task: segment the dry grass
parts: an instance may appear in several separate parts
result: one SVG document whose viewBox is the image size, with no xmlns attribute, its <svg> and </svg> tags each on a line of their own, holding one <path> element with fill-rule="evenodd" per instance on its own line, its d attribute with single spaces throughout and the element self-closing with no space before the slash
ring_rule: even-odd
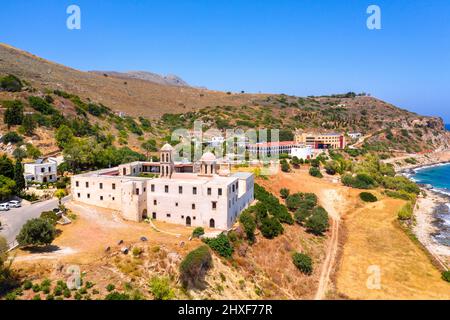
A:
<svg viewBox="0 0 450 320">
<path fill-rule="evenodd" d="M 346 239 L 336 283 L 338 292 L 352 299 L 450 299 L 450 284 L 444 282 L 438 270 L 433 266 L 425 253 L 414 243 L 408 237 L 399 227 L 397 223 L 397 213 L 404 201 L 386 198 L 374 204 L 370 204 L 360 209 L 351 212 L 345 217 L 346 233 Z M 367 273 L 368 267 L 374 265 L 379 266 L 381 271 L 381 290 L 368 289 L 366 283 L 370 274 Z"/>
</svg>

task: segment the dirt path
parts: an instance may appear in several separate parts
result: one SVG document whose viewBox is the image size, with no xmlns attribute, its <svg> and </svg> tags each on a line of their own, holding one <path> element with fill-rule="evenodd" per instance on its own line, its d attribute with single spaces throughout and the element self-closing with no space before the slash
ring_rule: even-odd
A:
<svg viewBox="0 0 450 320">
<path fill-rule="evenodd" d="M 315 300 L 319 300 L 324 299 L 326 295 L 331 273 L 336 259 L 338 249 L 339 229 L 340 223 L 340 219 L 339 208 L 336 208 L 336 205 L 342 204 L 342 200 L 340 194 L 335 190 L 324 190 L 321 194 L 321 199 L 323 199 L 323 206 L 328 212 L 331 218 L 331 233 L 330 242 L 327 249 L 326 253 L 326 257 L 324 261 L 317 291 L 315 295 Z"/>
</svg>

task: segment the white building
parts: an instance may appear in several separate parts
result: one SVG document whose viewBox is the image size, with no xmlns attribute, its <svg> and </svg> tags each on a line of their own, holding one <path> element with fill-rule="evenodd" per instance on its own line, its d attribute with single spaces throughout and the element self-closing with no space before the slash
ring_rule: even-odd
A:
<svg viewBox="0 0 450 320">
<path fill-rule="evenodd" d="M 34 163 L 24 163 L 24 176 L 26 181 L 32 181 L 42 183 L 53 182 L 57 182 L 57 171 L 58 161 L 54 158 L 48 158 L 47 160 L 41 159 L 36 160 Z"/>
<path fill-rule="evenodd" d="M 348 133 L 348 135 L 351 139 L 355 139 L 355 140 L 360 138 L 362 137 L 362 133 L 358 132 L 350 132 L 352 133 Z"/>
<path fill-rule="evenodd" d="M 314 155 L 313 150 L 311 146 L 306 146 L 302 147 L 296 147 L 291 149 L 290 156 L 293 157 L 295 156 L 296 157 L 299 159 L 301 159 L 305 160 L 313 158 Z"/>
<path fill-rule="evenodd" d="M 219 165 L 213 153 L 205 153 L 197 164 L 175 164 L 172 157 L 173 149 L 170 145 L 165 145 L 161 150 L 161 159 L 160 163 L 146 162 L 136 162 L 122 165 L 116 168 L 102 170 L 72 177 L 72 192 L 74 200 L 95 206 L 121 211 L 123 217 L 128 220 L 139 221 L 150 218 L 176 224 L 198 227 L 208 227 L 226 230 L 232 227 L 241 212 L 249 206 L 254 200 L 254 175 L 250 173 L 241 173 L 231 174 L 229 165 Z M 151 173 L 158 176 L 151 178 Z"/>
</svg>

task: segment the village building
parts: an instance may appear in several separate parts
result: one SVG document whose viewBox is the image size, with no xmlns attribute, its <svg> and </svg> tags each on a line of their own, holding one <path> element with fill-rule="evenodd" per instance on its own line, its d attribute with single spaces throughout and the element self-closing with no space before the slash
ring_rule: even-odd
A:
<svg viewBox="0 0 450 320">
<path fill-rule="evenodd" d="M 254 174 L 245 172 L 231 173 L 230 165 L 226 163 L 219 163 L 213 153 L 205 153 L 197 163 L 175 163 L 173 159 L 174 148 L 167 144 L 160 150 L 160 162 L 135 162 L 121 165 L 115 168 L 106 169 L 74 176 L 71 181 L 73 200 L 99 207 L 120 211 L 123 217 L 128 220 L 139 221 L 149 218 L 175 224 L 197 227 L 207 227 L 226 230 L 231 228 L 241 212 L 249 206 L 254 200 Z"/>
<path fill-rule="evenodd" d="M 312 147 L 314 149 L 344 149 L 346 146 L 346 142 L 345 135 L 340 133 L 323 133 L 305 132 L 298 129 L 295 134 L 295 143 L 299 144 Z"/>
<path fill-rule="evenodd" d="M 284 141 L 282 142 L 268 142 L 252 144 L 247 144 L 246 147 L 249 153 L 254 154 L 268 155 L 291 154 L 292 148 L 297 148 L 305 146 L 294 141 Z"/>
<path fill-rule="evenodd" d="M 50 158 L 46 159 L 39 159 L 32 163 L 24 163 L 24 177 L 26 181 L 36 182 L 41 183 L 56 182 L 58 178 L 57 173 L 58 160 L 55 158 Z"/>
</svg>

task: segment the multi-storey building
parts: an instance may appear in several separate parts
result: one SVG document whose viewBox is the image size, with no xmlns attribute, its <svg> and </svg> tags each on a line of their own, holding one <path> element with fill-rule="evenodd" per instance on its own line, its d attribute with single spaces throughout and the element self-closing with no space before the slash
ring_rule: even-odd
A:
<svg viewBox="0 0 450 320">
<path fill-rule="evenodd" d="M 292 149 L 300 147 L 303 145 L 293 141 L 284 141 L 282 142 L 268 142 L 252 144 L 247 144 L 247 150 L 252 154 L 276 155 L 283 154 L 290 154 Z"/>
<path fill-rule="evenodd" d="M 240 213 L 254 201 L 254 175 L 250 173 L 239 173 L 231 174 L 229 165 L 218 163 L 215 156 L 211 153 L 205 153 L 197 164 L 173 163 L 173 149 L 170 145 L 166 145 L 161 149 L 160 162 L 137 162 L 121 165 L 116 168 L 102 170 L 72 177 L 72 191 L 74 200 L 91 205 L 120 211 L 125 219 L 136 221 L 140 221 L 147 218 L 164 221 L 169 223 L 216 228 L 224 230 L 229 229 L 235 222 Z"/>
<path fill-rule="evenodd" d="M 295 134 L 295 141 L 296 143 L 312 147 L 314 149 L 344 149 L 346 145 L 345 135 L 338 133 L 321 133 L 305 132 L 297 130 Z"/>
<path fill-rule="evenodd" d="M 34 163 L 24 163 L 24 176 L 25 180 L 30 181 L 42 183 L 53 182 L 57 181 L 57 167 L 58 163 L 56 159 L 52 158 L 48 158 L 47 160 L 41 159 L 36 160 Z"/>
</svg>

